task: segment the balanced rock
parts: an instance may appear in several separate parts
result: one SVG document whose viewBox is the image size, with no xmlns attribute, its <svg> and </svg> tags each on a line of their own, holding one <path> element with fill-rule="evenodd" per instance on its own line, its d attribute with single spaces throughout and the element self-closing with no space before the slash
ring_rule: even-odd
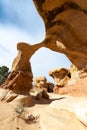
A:
<svg viewBox="0 0 87 130">
<path fill-rule="evenodd" d="M 29 94 L 29 92 L 32 87 L 32 82 L 33 76 L 32 72 L 31 65 L 30 61 L 29 61 L 32 55 L 41 47 L 43 47 L 43 43 L 32 45 L 22 42 L 21 42 L 17 44 L 17 47 L 18 53 L 12 64 L 11 72 L 7 78 L 7 79 L 3 85 L 1 87 L 5 89 L 9 89 L 16 93 L 17 94 Z"/>
<path fill-rule="evenodd" d="M 54 94 L 55 93 L 59 93 L 59 88 L 63 87 L 68 84 L 69 79 L 70 81 L 71 75 L 68 69 L 62 68 L 58 68 L 60 69 L 52 69 L 49 73 L 50 76 L 54 79 L 55 83 L 55 87 L 53 89 Z"/>
<path fill-rule="evenodd" d="M 60 86 L 61 87 L 65 86 L 68 82 L 68 80 L 69 80 L 71 76 L 69 70 L 64 68 L 59 68 L 57 69 L 52 69 L 49 73 L 49 74 L 54 80 L 56 85 Z"/>
</svg>

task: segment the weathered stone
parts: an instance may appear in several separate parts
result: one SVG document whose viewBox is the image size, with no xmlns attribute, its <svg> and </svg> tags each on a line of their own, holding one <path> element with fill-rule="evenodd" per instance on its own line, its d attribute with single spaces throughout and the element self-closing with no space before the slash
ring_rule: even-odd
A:
<svg viewBox="0 0 87 130">
<path fill-rule="evenodd" d="M 60 87 L 62 87 L 66 85 L 71 77 L 71 75 L 68 69 L 62 68 L 58 68 L 60 69 L 52 69 L 49 73 L 49 74 L 54 80 L 56 85 Z"/>
<path fill-rule="evenodd" d="M 44 90 L 47 92 L 53 92 L 54 84 L 50 82 L 48 82 L 45 76 L 36 76 L 36 78 L 35 76 L 33 80 L 34 82 L 34 90 L 39 90 L 37 91 Z"/>
<path fill-rule="evenodd" d="M 42 93 L 40 91 L 38 94 L 37 92 L 36 98 L 37 100 L 41 100 L 42 98 Z"/>
<path fill-rule="evenodd" d="M 17 44 L 18 55 L 17 55 L 12 64 L 12 67 L 11 72 L 7 78 L 7 79 L 3 85 L 0 87 L 6 88 L 4 89 L 9 89 L 18 94 L 28 94 L 30 90 L 32 87 L 32 80 L 33 76 L 31 66 L 30 61 L 29 61 L 32 55 L 41 47 L 43 47 L 43 43 L 32 45 L 30 45 L 26 43 L 21 42 Z"/>
<path fill-rule="evenodd" d="M 45 76 L 36 76 L 38 77 L 34 77 L 33 81 L 34 83 L 34 87 L 42 89 L 45 88 L 47 88 L 47 82 L 46 84 L 47 80 Z"/>
<path fill-rule="evenodd" d="M 59 92 L 57 93 L 61 94 L 65 94 L 77 96 L 86 96 L 87 94 L 87 77 L 84 78 L 80 79 L 79 79 L 74 82 L 71 83 L 73 84 L 70 83 L 64 87 L 60 88 L 59 87 Z"/>
<path fill-rule="evenodd" d="M 59 93 L 59 86 L 56 85 L 53 90 L 54 93 L 57 94 Z"/>
<path fill-rule="evenodd" d="M 49 99 L 49 95 L 47 94 L 45 90 L 43 90 L 42 93 L 42 97 L 46 99 Z"/>
<path fill-rule="evenodd" d="M 9 102 L 10 102 L 15 99 L 18 95 L 19 94 L 13 93 L 14 92 L 10 90 L 7 94 L 4 99 L 4 101 Z"/>
<path fill-rule="evenodd" d="M 71 75 L 71 79 L 76 79 L 83 78 L 87 77 L 87 73 L 82 70 L 78 70 L 78 68 L 72 64 L 70 67 L 70 70 L 69 68 Z"/>
<path fill-rule="evenodd" d="M 40 91 L 42 92 L 37 93 L 36 98 L 37 100 L 41 100 L 42 98 L 49 99 L 49 96 L 45 90 Z"/>
<path fill-rule="evenodd" d="M 42 130 L 54 130 L 52 129 L 59 130 L 86 130 L 87 128 L 78 120 L 74 114 L 70 112 L 65 110 L 59 109 L 53 108 L 55 109 L 52 109 L 44 110 L 44 114 L 43 111 L 40 117 L 41 121 L 40 119 L 40 123 Z"/>
<path fill-rule="evenodd" d="M 18 95 L 15 99 L 10 102 L 10 105 L 11 103 L 14 107 L 19 106 L 27 107 L 31 106 L 32 102 L 33 99 L 31 95 L 27 94 L 29 95 Z"/>
<path fill-rule="evenodd" d="M 72 85 L 75 84 L 78 79 L 81 79 L 87 77 L 87 73 L 83 70 L 79 70 L 75 65 L 71 64 L 69 71 L 70 71 L 71 77 L 69 81 L 68 80 L 68 85 Z"/>
<path fill-rule="evenodd" d="M 0 88 L 0 101 L 2 101 L 12 104 L 14 107 L 19 106 L 23 106 L 21 107 L 27 106 L 25 107 L 30 106 L 31 106 L 33 97 L 29 94 L 24 95 L 26 94 L 22 95 L 24 94 L 17 94 L 13 92 L 13 91 L 8 89 Z"/>
<path fill-rule="evenodd" d="M 60 100 L 56 100 L 51 103 L 49 107 L 51 106 L 52 109 L 56 109 L 56 110 L 60 109 L 61 110 L 65 110 L 69 112 L 71 112 L 76 115 L 77 118 L 86 126 L 87 126 L 87 97 L 82 96 L 84 97 L 77 97 L 69 96 L 65 95 L 64 97 L 66 97 Z"/>
<path fill-rule="evenodd" d="M 28 94 L 30 90 L 32 87 L 32 82 L 31 84 L 32 80 L 32 76 L 31 73 L 30 73 L 27 71 L 15 71 L 11 72 L 4 84 L 2 86 L 3 88 L 12 90 L 14 92 L 18 94 Z"/>
<path fill-rule="evenodd" d="M 51 103 L 47 106 L 46 106 L 45 110 L 44 107 L 40 113 L 40 122 L 42 130 L 54 130 L 52 129 L 59 130 L 57 129 L 62 130 L 78 130 L 76 129 L 82 130 L 86 130 L 87 128 L 87 96 L 85 97 L 77 97 L 66 95 L 50 94 L 50 99 L 53 99 Z"/>
<path fill-rule="evenodd" d="M 44 47 L 46 47 L 54 51 L 62 53 L 66 55 L 70 60 L 78 69 L 82 69 L 86 71 L 87 71 L 87 48 L 86 50 L 87 46 L 87 0 L 49 0 L 43 0 L 45 1 L 37 0 L 33 0 L 34 3 L 37 9 L 45 24 L 46 30 L 46 37 L 44 41 Z"/>
<path fill-rule="evenodd" d="M 54 84 L 48 81 L 47 82 L 47 86 L 48 92 L 53 92 L 54 86 Z"/>
<path fill-rule="evenodd" d="M 9 91 L 9 89 L 6 89 L 0 88 L 0 101 L 3 100 L 4 100 L 4 99 L 8 93 Z"/>
</svg>

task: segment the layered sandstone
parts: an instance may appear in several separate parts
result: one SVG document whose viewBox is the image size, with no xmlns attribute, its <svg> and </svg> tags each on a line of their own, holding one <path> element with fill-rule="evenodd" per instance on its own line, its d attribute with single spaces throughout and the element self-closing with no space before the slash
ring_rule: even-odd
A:
<svg viewBox="0 0 87 130">
<path fill-rule="evenodd" d="M 33 0 L 34 3 L 37 9 L 45 24 L 46 32 L 46 37 L 44 41 L 43 41 L 45 45 L 44 46 L 54 51 L 56 51 L 65 54 L 75 66 L 79 69 L 84 69 L 86 72 L 87 64 L 87 26 L 87 0 L 49 0 Z"/>
<path fill-rule="evenodd" d="M 69 70 L 65 68 L 56 68 L 58 69 L 54 69 L 50 70 L 49 75 L 54 79 L 55 83 L 55 87 L 53 89 L 54 94 L 55 93 L 59 93 L 59 88 L 65 87 L 65 84 L 66 86 L 71 78 L 71 74 Z"/>
<path fill-rule="evenodd" d="M 71 77 L 71 75 L 68 69 L 64 68 L 56 68 L 58 69 L 54 69 L 50 70 L 49 74 L 54 80 L 56 85 L 60 86 L 61 87 L 65 86 L 68 82 L 68 81 Z"/>
<path fill-rule="evenodd" d="M 29 61 L 32 55 L 41 47 L 43 47 L 43 43 L 32 45 L 22 42 L 21 42 L 17 44 L 17 47 L 18 53 L 12 64 L 12 67 L 11 72 L 7 78 L 7 79 L 3 85 L 1 87 L 5 89 L 9 89 L 13 91 L 14 93 L 21 94 L 29 94 L 29 92 L 32 87 L 32 82 L 33 76 L 32 72 L 31 65 L 30 61 Z"/>
</svg>

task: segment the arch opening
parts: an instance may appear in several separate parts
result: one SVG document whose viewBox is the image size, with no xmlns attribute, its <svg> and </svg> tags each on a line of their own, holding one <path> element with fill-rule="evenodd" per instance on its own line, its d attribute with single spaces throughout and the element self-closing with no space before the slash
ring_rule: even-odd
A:
<svg viewBox="0 0 87 130">
<path fill-rule="evenodd" d="M 31 58 L 31 60 L 30 60 L 32 68 L 33 76 L 44 76 L 46 77 L 48 81 L 53 82 L 54 82 L 52 78 L 48 75 L 49 71 L 54 68 L 69 68 L 71 64 L 71 63 L 67 57 L 63 54 L 56 52 L 53 51 L 47 48 L 43 47 L 41 48 L 37 51 L 35 53 Z"/>
</svg>

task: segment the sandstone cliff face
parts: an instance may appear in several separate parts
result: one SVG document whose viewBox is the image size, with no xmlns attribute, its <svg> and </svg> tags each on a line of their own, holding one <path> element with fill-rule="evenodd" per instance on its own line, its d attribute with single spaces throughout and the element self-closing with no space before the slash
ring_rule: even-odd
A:
<svg viewBox="0 0 87 130">
<path fill-rule="evenodd" d="M 45 24 L 46 30 L 46 37 L 44 41 L 44 46 L 51 49 L 51 50 L 59 52 L 65 54 L 75 66 L 79 69 L 84 69 L 86 72 L 87 64 L 87 0 L 49 0 L 33 0 L 34 3 L 37 9 Z"/>
</svg>

